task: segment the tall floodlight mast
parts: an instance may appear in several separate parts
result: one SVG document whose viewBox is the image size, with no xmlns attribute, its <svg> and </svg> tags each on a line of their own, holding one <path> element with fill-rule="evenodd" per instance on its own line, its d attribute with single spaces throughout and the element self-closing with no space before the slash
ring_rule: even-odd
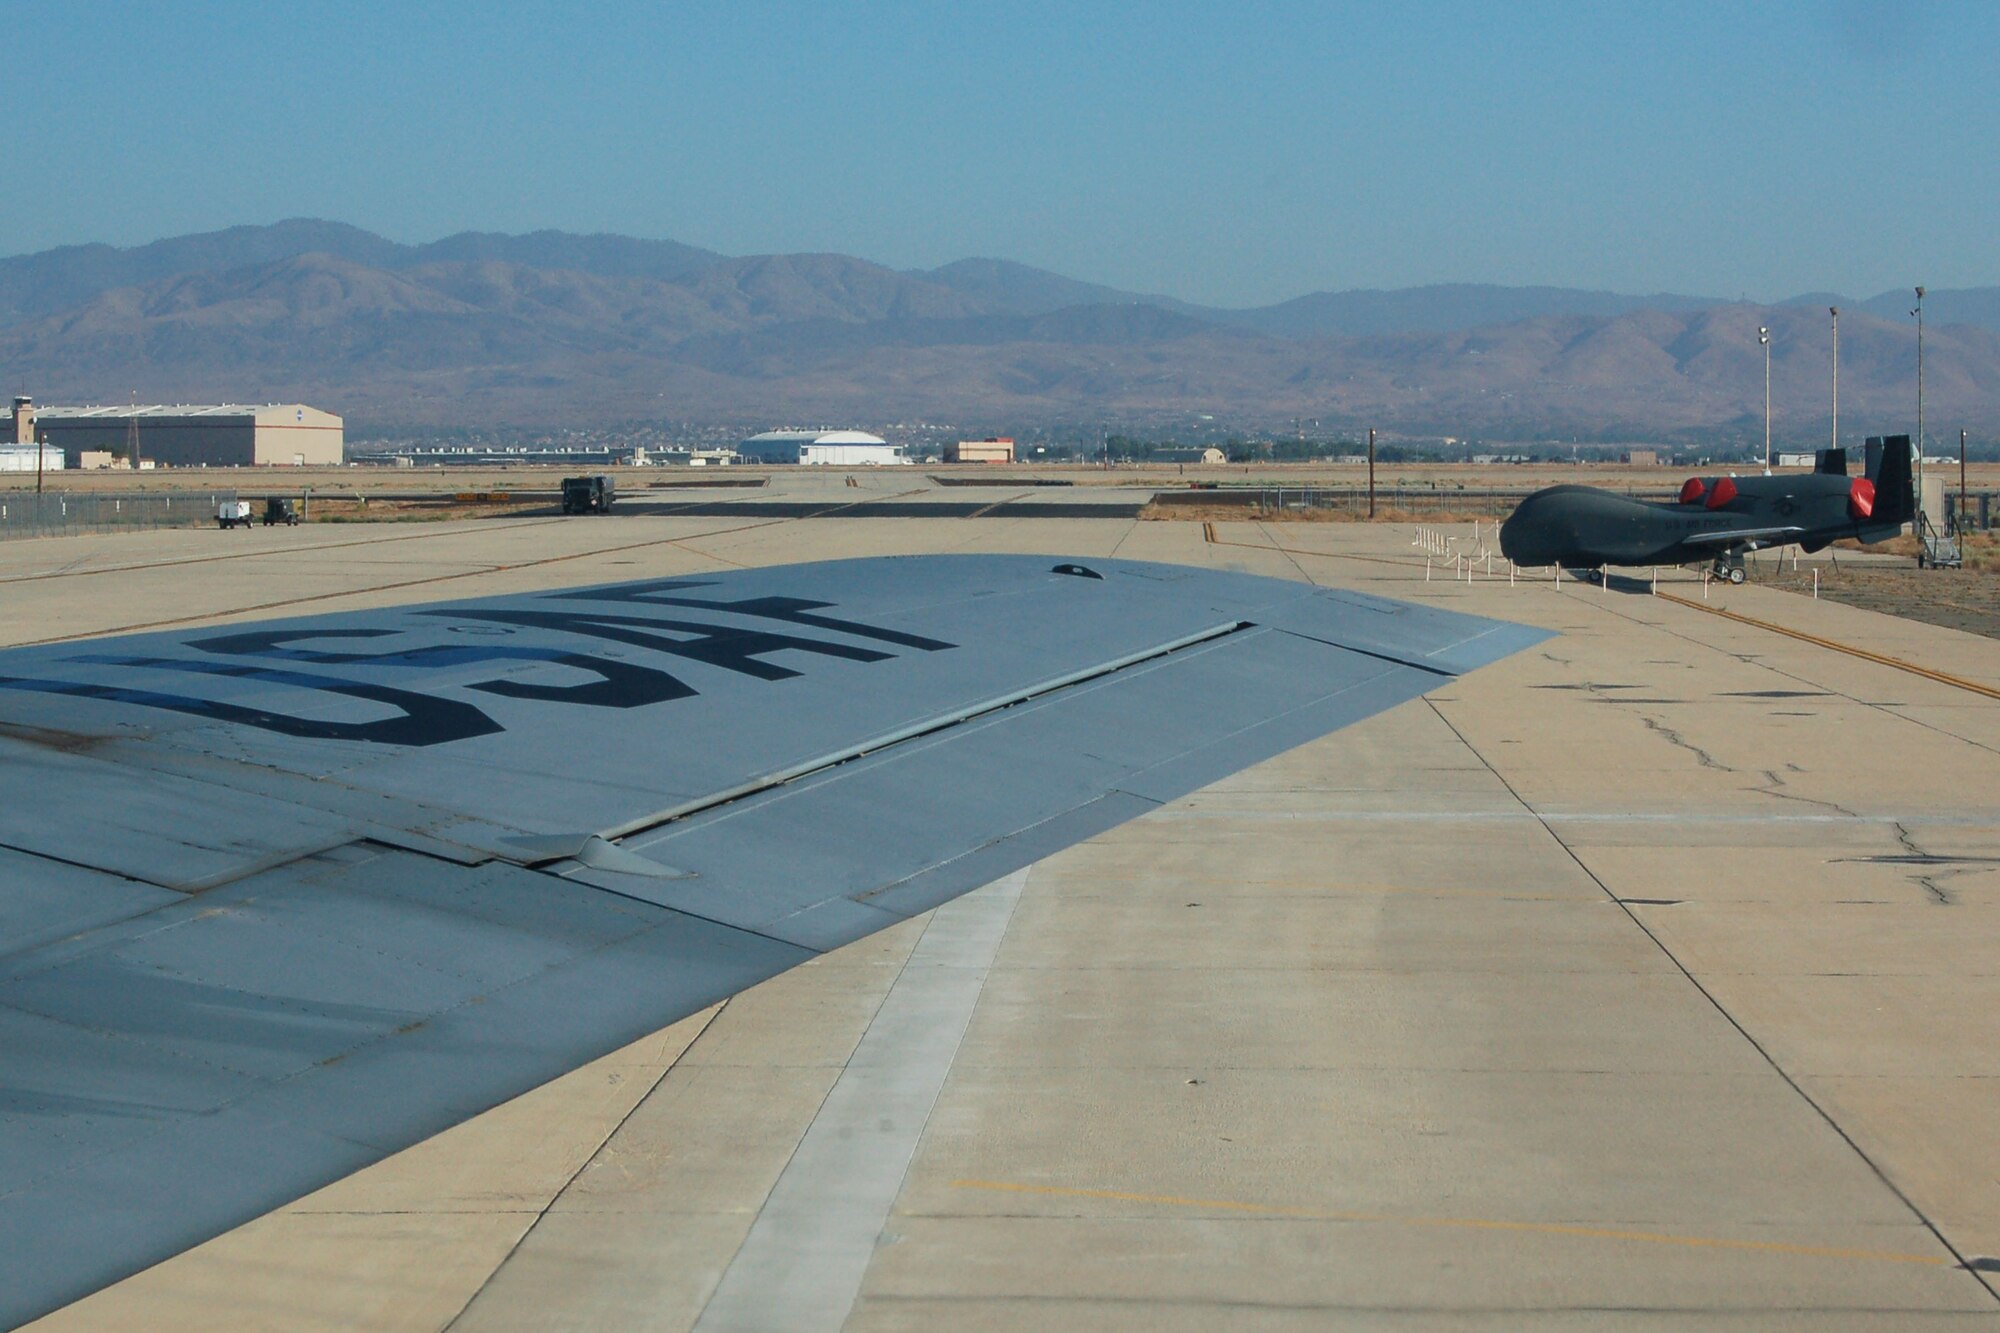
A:
<svg viewBox="0 0 2000 1333">
<path fill-rule="evenodd" d="M 1771 470 L 1773 463 L 1771 421 L 1771 341 L 1769 328 L 1760 326 L 1758 331 L 1760 344 L 1764 352 L 1764 465 L 1767 473 Z"/>
<path fill-rule="evenodd" d="M 1924 425 L 1924 364 L 1923 303 L 1927 288 L 1919 284 L 1915 289 L 1916 305 L 1913 311 L 1917 321 L 1917 435 L 1914 474 L 1916 493 L 1918 530 L 1920 535 L 1927 516 L 1924 510 L 1923 467 L 1925 452 Z"/>
<path fill-rule="evenodd" d="M 1839 312 L 1838 307 L 1829 307 L 1832 335 L 1832 432 L 1831 447 L 1839 449 L 1838 422 Z"/>
</svg>

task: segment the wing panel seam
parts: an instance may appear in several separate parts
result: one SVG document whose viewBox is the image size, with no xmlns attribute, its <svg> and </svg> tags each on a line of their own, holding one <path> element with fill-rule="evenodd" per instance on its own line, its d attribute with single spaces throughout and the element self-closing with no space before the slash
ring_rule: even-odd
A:
<svg viewBox="0 0 2000 1333">
<path fill-rule="evenodd" d="M 1261 628 L 1251 622 L 1233 619 L 1178 638 L 924 719 L 718 792 L 706 795 L 598 832 L 606 840 L 621 839 L 727 805 L 857 759 L 970 722 L 999 711 L 1102 678 L 1240 633 Z"/>
</svg>

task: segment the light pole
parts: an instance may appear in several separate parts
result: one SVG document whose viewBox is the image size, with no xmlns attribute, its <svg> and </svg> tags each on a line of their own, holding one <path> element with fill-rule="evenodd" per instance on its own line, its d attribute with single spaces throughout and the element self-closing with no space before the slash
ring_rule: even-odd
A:
<svg viewBox="0 0 2000 1333">
<path fill-rule="evenodd" d="M 1838 388 L 1839 344 L 1838 323 L 1839 311 L 1837 307 L 1829 307 L 1832 333 L 1832 434 L 1831 447 L 1838 449 Z"/>
<path fill-rule="evenodd" d="M 1764 464 L 1766 472 L 1770 472 L 1772 464 L 1771 415 L 1771 371 L 1770 330 L 1761 325 L 1758 331 L 1760 344 L 1764 352 L 1764 403 L 1765 445 Z"/>
<path fill-rule="evenodd" d="M 1915 287 L 1916 306 L 1913 312 L 1917 321 L 1917 433 L 1915 471 L 1916 503 L 1919 535 L 1921 535 L 1926 516 L 1923 509 L 1924 416 L 1923 302 L 1926 292 L 1925 286 L 1919 285 Z"/>
</svg>

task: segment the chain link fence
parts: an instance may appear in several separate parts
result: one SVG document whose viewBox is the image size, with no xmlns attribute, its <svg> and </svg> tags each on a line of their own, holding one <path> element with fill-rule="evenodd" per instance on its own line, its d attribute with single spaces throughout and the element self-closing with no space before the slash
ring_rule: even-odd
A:
<svg viewBox="0 0 2000 1333">
<path fill-rule="evenodd" d="M 55 491 L 0 491 L 0 539 L 65 535 L 214 524 L 219 504 L 237 500 L 235 491 L 132 495 L 89 494 Z"/>
</svg>

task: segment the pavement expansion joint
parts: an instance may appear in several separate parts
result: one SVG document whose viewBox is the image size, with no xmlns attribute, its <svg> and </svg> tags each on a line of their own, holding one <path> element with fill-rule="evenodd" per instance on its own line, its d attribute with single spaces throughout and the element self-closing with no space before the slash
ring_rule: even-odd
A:
<svg viewBox="0 0 2000 1333">
<path fill-rule="evenodd" d="M 1965 1258 L 1940 1227 L 1890 1175 L 1883 1165 L 1870 1155 L 1824 1103 L 1810 1094 L 1770 1051 L 1668 944 L 1632 907 L 1626 904 L 1547 820 L 1543 825 L 1569 858 L 1602 890 L 1720 1015 L 1754 1049 L 1765 1064 L 1825 1123 L 1869 1170 L 1958 1262 L 1955 1266 L 1969 1270 L 1994 1299 L 2000 1302 L 2000 1292 L 1977 1271 L 1968 1268 Z M 1456 725 L 1432 704 L 1432 710 L 1469 750 L 1493 767 Z M 1532 806 L 1495 767 L 1493 772 L 1523 806 L 1532 812 Z"/>
<path fill-rule="evenodd" d="M 1989 1263 L 2000 1272 L 2000 1262 L 1989 1260 L 1956 1260 L 1951 1256 L 1665 1232 L 1579 1223 L 1494 1218 L 1417 1216 L 1119 1190 L 959 1178 L 949 1183 L 955 1189 L 1140 1205 L 1214 1214 L 1297 1219 L 1400 1227 L 1536 1233 L 1584 1239 L 1702 1249 L 1733 1250 L 1837 1260 L 1974 1269 Z"/>
</svg>

